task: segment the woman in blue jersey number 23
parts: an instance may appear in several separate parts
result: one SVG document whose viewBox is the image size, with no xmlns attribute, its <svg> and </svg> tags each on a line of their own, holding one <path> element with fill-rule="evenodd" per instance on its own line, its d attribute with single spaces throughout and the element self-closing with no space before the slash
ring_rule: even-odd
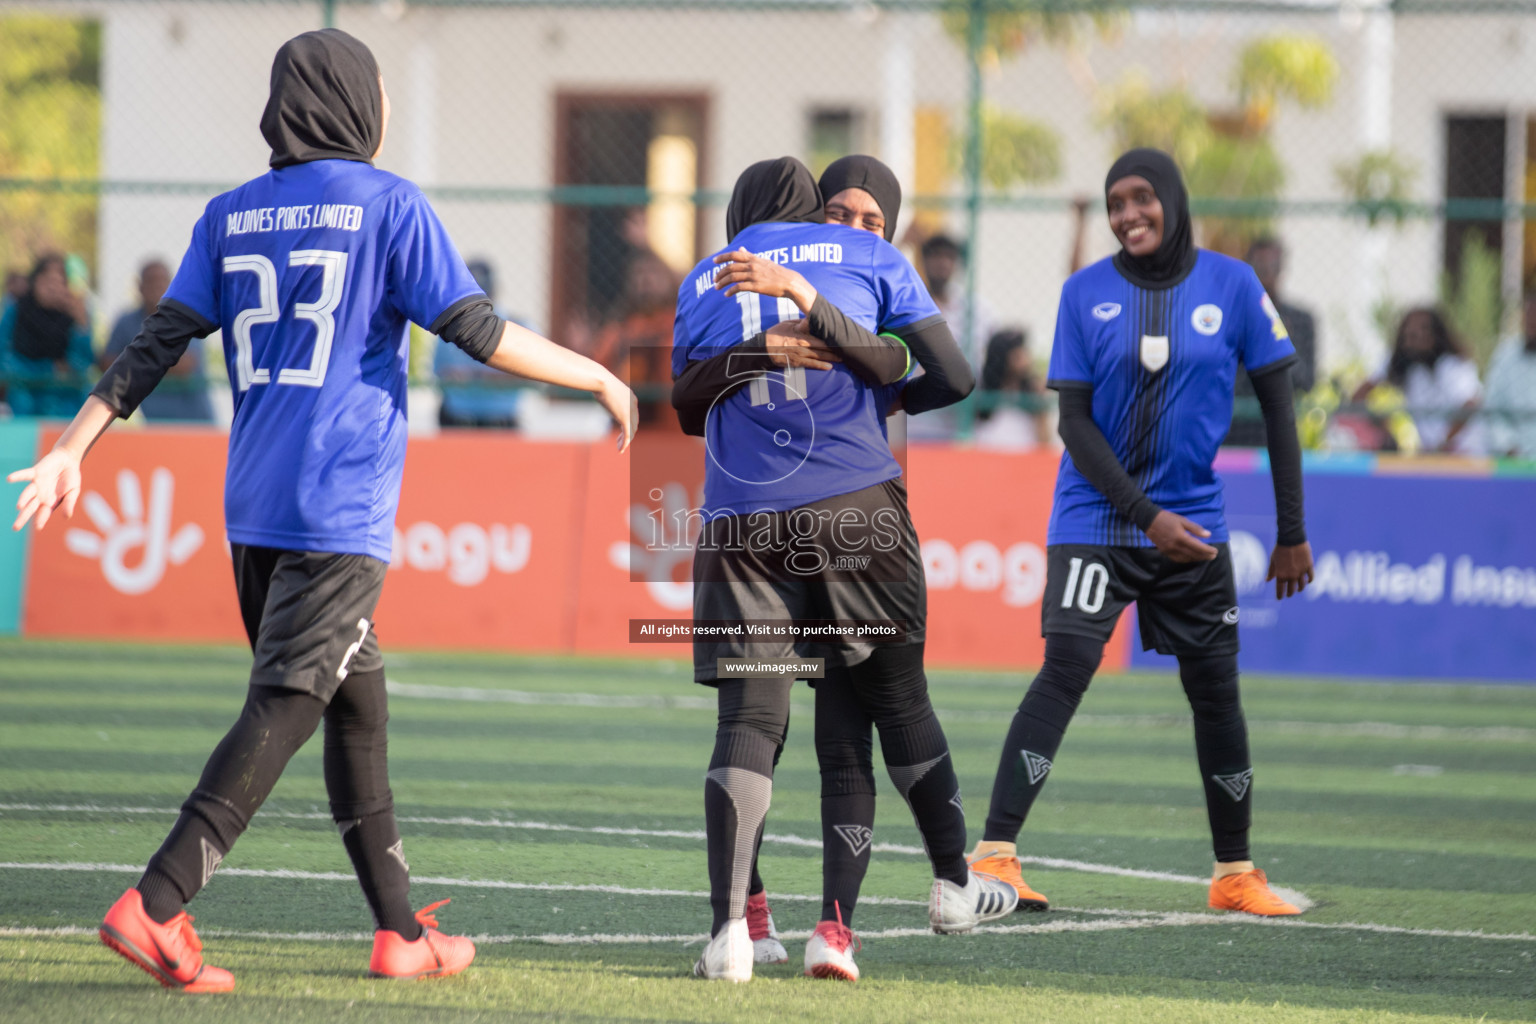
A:
<svg viewBox="0 0 1536 1024">
<path fill-rule="evenodd" d="M 406 447 L 407 320 L 414 321 L 497 370 L 593 393 L 618 422 L 621 450 L 635 433 L 635 396 L 603 367 L 497 316 L 418 187 L 372 165 L 383 146 L 390 107 L 376 59 L 362 42 L 336 29 L 298 35 L 277 52 L 261 130 L 272 151 L 269 171 L 210 201 L 164 300 L 110 368 L 49 454 L 8 480 L 24 482 L 15 529 L 34 517 L 41 530 L 56 508 L 69 517 L 81 493 L 81 461 L 110 423 L 133 412 L 195 338 L 221 328 L 235 405 L 225 491 L 225 517 L 240 609 L 255 657 L 245 707 L 213 754 L 165 841 L 141 877 L 109 910 L 99 932 L 104 943 L 171 989 L 227 993 L 236 985 L 230 972 L 205 963 L 185 905 L 207 884 L 299 748 L 324 722 L 324 773 L 331 811 L 374 917 L 373 976 L 403 978 L 450 975 L 466 968 L 475 954 L 471 940 L 438 932 L 432 910 L 410 911 L 408 866 L 396 822 L 387 771 L 385 674 L 372 619 L 389 557 Z"/>
</svg>

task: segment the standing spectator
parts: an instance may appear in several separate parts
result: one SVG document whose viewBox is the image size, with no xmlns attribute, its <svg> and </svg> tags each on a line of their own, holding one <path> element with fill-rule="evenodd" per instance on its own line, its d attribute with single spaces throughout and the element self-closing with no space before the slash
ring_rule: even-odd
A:
<svg viewBox="0 0 1536 1024">
<path fill-rule="evenodd" d="M 83 375 L 92 363 L 91 335 L 84 297 L 69 288 L 63 257 L 55 253 L 40 257 L 27 279 L 28 288 L 0 317 L 0 375 L 9 378 L 9 402 L 16 416 L 72 416 L 86 395 Z"/>
<path fill-rule="evenodd" d="M 976 323 L 972 332 L 967 317 L 966 291 L 960 278 L 966 263 L 965 254 L 960 244 L 948 236 L 940 234 L 929 238 L 921 245 L 920 254 L 922 275 L 933 300 L 951 327 L 953 334 L 975 369 L 979 370 L 983 360 L 985 343 L 995 332 L 995 318 L 989 305 L 978 295 L 975 302 Z"/>
<path fill-rule="evenodd" d="M 171 382 L 163 394 L 157 392 L 150 395 L 140 407 L 149 421 L 211 422 L 214 418 L 208 390 L 204 359 L 204 339 L 193 338 L 180 360 L 166 373 Z M 169 268 L 161 259 L 150 259 L 141 266 L 138 281 L 140 305 L 121 314 L 115 322 L 99 363 L 103 372 L 124 351 L 141 329 L 144 322 L 157 308 L 171 280 Z"/>
<path fill-rule="evenodd" d="M 1417 431 L 1420 451 L 1482 454 L 1484 447 L 1482 426 L 1473 419 L 1483 393 L 1476 366 L 1467 356 L 1441 313 L 1433 307 L 1418 307 L 1407 312 L 1401 319 L 1388 365 L 1378 379 L 1368 382 L 1355 397 L 1361 402 L 1381 383 L 1400 390 Z"/>
<path fill-rule="evenodd" d="M 995 318 L 989 305 L 978 295 L 975 300 L 975 324 L 971 324 L 967 315 L 966 291 L 962 277 L 966 259 L 961 244 L 946 235 L 938 234 L 925 239 L 920 248 L 920 269 L 932 299 L 950 327 L 957 343 L 966 360 L 978 377 L 985 359 L 985 343 L 995 332 Z M 925 415 L 906 421 L 907 439 L 917 441 L 947 440 L 956 437 L 959 427 L 959 417 L 954 407 L 936 409 Z"/>
<path fill-rule="evenodd" d="M 672 382 L 671 353 L 679 283 L 675 272 L 655 253 L 648 249 L 635 252 L 629 260 L 624 289 L 614 309 L 615 318 L 598 333 L 591 356 L 626 382 L 641 397 L 641 427 L 652 427 L 676 422 L 675 413 L 666 398 Z"/>
<path fill-rule="evenodd" d="M 520 390 L 510 385 L 517 380 L 480 362 L 455 345 L 444 344 L 437 346 L 432 370 L 440 382 L 441 396 L 438 418 L 440 427 L 512 428 L 516 426 Z M 490 264 L 481 258 L 466 263 L 470 274 L 493 305 L 497 316 L 533 330 L 531 325 L 496 306 L 495 276 Z"/>
<path fill-rule="evenodd" d="M 1316 377 L 1316 345 L 1315 318 L 1309 310 L 1285 300 L 1281 287 L 1285 254 L 1283 244 L 1276 238 L 1263 236 L 1252 243 L 1245 260 L 1254 270 L 1289 334 L 1296 352 L 1296 361 L 1291 370 L 1294 393 L 1300 395 L 1312 390 Z M 1247 415 L 1238 409 L 1225 444 L 1249 447 L 1263 447 L 1266 443 L 1263 419 L 1251 412 Z M 1251 406 L 1256 400 L 1248 371 L 1244 367 L 1238 374 L 1235 389 L 1236 398 Z"/>
<path fill-rule="evenodd" d="M 1524 299 L 1522 314 L 1522 334 L 1508 338 L 1496 350 L 1489 366 L 1485 400 L 1488 411 L 1489 452 L 1493 454 L 1536 460 L 1536 292 L 1528 292 Z"/>
<path fill-rule="evenodd" d="M 981 377 L 981 388 L 994 404 L 978 409 L 974 439 L 978 446 L 997 449 L 1026 450 L 1035 447 L 1050 435 L 1047 417 L 1037 403 L 1045 390 L 1033 364 L 1026 332 L 1018 327 L 998 331 L 989 339 Z"/>
</svg>

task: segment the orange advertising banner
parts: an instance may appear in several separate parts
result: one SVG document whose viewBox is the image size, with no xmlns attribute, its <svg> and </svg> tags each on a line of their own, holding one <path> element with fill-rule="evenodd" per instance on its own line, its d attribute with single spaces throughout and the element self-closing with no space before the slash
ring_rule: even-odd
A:
<svg viewBox="0 0 1536 1024">
<path fill-rule="evenodd" d="M 675 435 L 643 435 L 625 456 L 611 443 L 536 442 L 493 432 L 454 431 L 410 442 L 392 560 L 376 620 L 385 647 L 596 653 L 690 661 L 689 644 L 630 644 L 630 620 L 688 618 L 692 605 L 689 510 L 699 502 L 705 455 L 700 441 Z M 73 521 L 57 520 L 34 539 L 22 629 L 29 635 L 243 642 L 223 528 L 222 493 L 227 437 L 213 430 L 164 428 L 110 433 L 98 443 L 86 467 L 86 490 Z M 1041 662 L 1040 603 L 1045 581 L 1045 533 L 1058 456 L 1048 453 L 1008 454 L 914 445 L 907 457 L 911 509 L 923 549 L 929 596 L 928 662 L 934 666 L 1028 668 Z M 1125 643 L 1115 642 L 1106 651 L 1105 668 L 1125 665 Z M 41 452 L 52 446 L 58 431 L 40 437 Z"/>
<path fill-rule="evenodd" d="M 1007 453 L 916 444 L 907 451 L 909 504 L 924 556 L 929 605 L 926 661 L 935 666 L 1014 668 L 1038 666 L 1043 661 L 1044 645 L 1041 635 L 1041 603 L 1046 577 L 1045 541 L 1060 454 L 1048 451 Z M 1103 667 L 1112 670 L 1125 665 L 1125 646 L 1119 634 L 1105 650 Z"/>
<path fill-rule="evenodd" d="M 491 432 L 462 430 L 409 441 L 391 562 L 376 618 L 381 642 L 387 646 L 453 649 L 556 651 L 573 649 L 571 623 L 576 611 L 574 577 L 580 556 L 582 495 L 593 447 L 585 443 L 527 441 Z"/>
<path fill-rule="evenodd" d="M 83 493 L 72 519 L 54 518 L 44 530 L 34 532 L 21 631 L 28 635 L 244 642 L 223 524 L 223 487 L 228 435 L 208 429 L 167 429 L 110 431 L 97 442 L 85 466 Z M 38 453 L 50 450 L 61 432 L 55 428 L 41 432 Z"/>
</svg>

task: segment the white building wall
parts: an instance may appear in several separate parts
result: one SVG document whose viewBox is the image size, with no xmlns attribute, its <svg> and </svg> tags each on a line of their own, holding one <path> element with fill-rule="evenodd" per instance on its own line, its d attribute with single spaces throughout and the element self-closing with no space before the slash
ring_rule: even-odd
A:
<svg viewBox="0 0 1536 1024">
<path fill-rule="evenodd" d="M 375 49 L 395 109 L 382 167 L 429 178 L 423 185 L 540 189 L 554 180 L 555 98 L 560 91 L 697 93 L 708 97 L 703 185 L 724 191 L 740 169 L 758 158 L 805 153 L 807 113 L 815 107 L 854 106 L 879 125 L 886 18 L 909 19 L 914 74 L 911 101 L 950 109 L 956 129 L 963 128 L 967 75 L 959 48 L 932 17 L 843 11 L 778 13 L 689 10 L 427 8 L 342 4 L 339 23 Z M 100 13 L 105 29 L 103 176 L 113 181 L 237 183 L 264 171 L 267 151 L 257 129 L 272 54 L 285 38 L 318 24 L 318 5 L 171 2 L 70 5 Z M 1274 134 L 1289 171 L 1287 199 L 1338 199 L 1334 164 L 1359 154 L 1362 20 L 1329 15 L 1266 16 L 1138 14 L 1115 39 L 1092 39 L 1080 55 L 1040 47 L 987 72 L 988 97 L 1000 106 L 1053 123 L 1063 139 L 1063 179 L 1026 195 L 1101 195 L 1103 173 L 1113 155 L 1107 134 L 1097 129 L 1092 88 L 1140 67 L 1153 82 L 1187 82 L 1199 98 L 1219 106 L 1228 102 L 1235 54 L 1253 36 L 1287 29 L 1323 35 L 1343 68 L 1332 106 L 1319 112 L 1279 111 Z M 1504 15 L 1398 19 L 1392 81 L 1392 144 L 1421 167 L 1415 197 L 1432 203 L 1441 197 L 1445 113 L 1526 110 L 1536 89 L 1536 20 Z M 1366 292 L 1408 301 L 1434 298 L 1439 274 L 1441 231 L 1430 221 L 1389 228 L 1384 280 L 1360 284 L 1361 223 L 1326 213 L 1288 216 L 1279 226 L 1291 254 L 1287 291 L 1323 316 L 1325 360 L 1375 359 L 1378 343 L 1345 323 Z M 976 251 L 979 290 L 1004 320 L 1030 326 L 1041 354 L 1046 350 L 1071 243 L 1072 219 L 1063 209 L 985 212 Z M 549 323 L 551 212 L 545 203 L 444 198 L 435 203 L 466 256 L 485 256 L 499 269 L 503 305 Z M 100 291 L 108 302 L 126 301 L 138 261 L 150 253 L 177 259 L 207 195 L 111 192 L 102 199 Z M 1115 248 L 1101 217 L 1091 224 L 1090 259 Z M 721 211 L 715 207 L 701 218 L 706 245 L 723 244 Z"/>
</svg>

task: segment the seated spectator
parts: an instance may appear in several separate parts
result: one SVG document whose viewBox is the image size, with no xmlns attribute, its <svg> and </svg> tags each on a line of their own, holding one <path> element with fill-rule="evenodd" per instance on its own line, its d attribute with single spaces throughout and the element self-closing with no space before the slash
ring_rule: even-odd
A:
<svg viewBox="0 0 1536 1024">
<path fill-rule="evenodd" d="M 988 341 L 981 377 L 981 401 L 978 405 L 974 440 L 978 446 L 1014 450 L 1026 450 L 1038 445 L 1049 436 L 1048 417 L 1037 403 L 1045 391 L 1033 364 L 1026 332 L 1021 329 L 1007 329 L 994 334 Z"/>
<path fill-rule="evenodd" d="M 1354 401 L 1370 403 L 1371 392 L 1382 384 L 1400 391 L 1413 420 L 1421 452 L 1451 452 L 1473 455 L 1484 453 L 1483 430 L 1473 417 L 1483 393 L 1476 366 L 1467 356 L 1441 313 L 1433 307 L 1421 307 L 1408 311 L 1400 322 L 1393 348 L 1384 372 L 1361 388 Z"/>
<path fill-rule="evenodd" d="M 25 272 L 13 269 L 6 273 L 4 291 L 0 296 L 0 309 L 8 308 L 23 295 L 28 291 L 28 276 Z"/>
<path fill-rule="evenodd" d="M 28 288 L 0 317 L 0 375 L 9 379 L 8 400 L 15 416 L 71 417 L 87 396 L 85 373 L 93 363 L 89 319 L 84 298 L 69 287 L 63 256 L 51 254 L 40 257 L 27 279 Z"/>
<path fill-rule="evenodd" d="M 212 422 L 214 415 L 210 399 L 204 359 L 204 339 L 192 338 L 180 360 L 168 371 L 165 381 L 139 406 L 143 414 L 150 422 L 182 421 L 187 422 Z M 140 330 L 145 319 L 156 310 L 171 280 L 171 272 L 163 261 L 153 258 L 142 265 L 139 272 L 138 289 L 141 301 L 138 307 L 122 313 L 115 322 L 100 360 L 100 367 L 104 370 L 123 352 Z"/>
<path fill-rule="evenodd" d="M 1489 366 L 1485 401 L 1488 413 L 1489 450 L 1491 454 L 1536 460 L 1536 292 L 1530 292 L 1524 297 L 1521 334 L 1505 339 L 1495 352 Z"/>
<path fill-rule="evenodd" d="M 440 384 L 441 400 L 438 419 L 440 427 L 501 428 L 516 428 L 520 391 L 509 384 L 516 380 L 479 362 L 453 344 L 440 343 L 434 352 L 433 370 Z M 496 300 L 495 274 L 486 260 L 473 260 L 466 263 L 471 274 L 494 306 Z M 532 329 L 532 325 L 495 307 L 497 315 Z"/>
</svg>

